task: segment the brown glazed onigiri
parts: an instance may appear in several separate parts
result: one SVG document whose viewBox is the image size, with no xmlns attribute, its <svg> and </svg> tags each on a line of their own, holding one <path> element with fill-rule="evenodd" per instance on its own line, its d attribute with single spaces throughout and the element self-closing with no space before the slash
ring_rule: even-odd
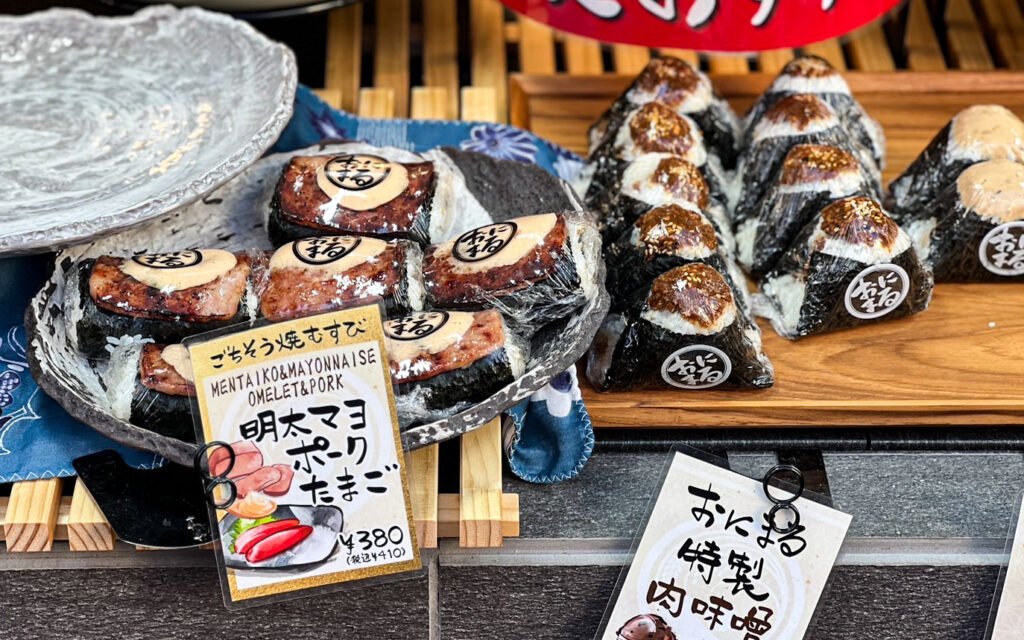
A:
<svg viewBox="0 0 1024 640">
<path fill-rule="evenodd" d="M 656 102 L 651 102 L 625 114 L 623 123 L 614 134 L 607 136 L 591 154 L 576 186 L 579 193 L 583 194 L 585 203 L 589 208 L 602 199 L 615 196 L 620 189 L 625 169 L 631 163 L 646 155 L 654 157 L 677 156 L 695 165 L 700 169 L 708 183 L 712 196 L 724 202 L 729 179 L 716 157 L 709 156 L 701 130 L 692 119 Z"/>
<path fill-rule="evenodd" d="M 735 160 L 740 130 L 739 120 L 726 101 L 717 95 L 708 76 L 684 60 L 669 56 L 653 58 L 628 88 L 589 130 L 590 152 L 594 151 L 606 137 L 615 135 L 629 111 L 648 103 L 658 103 L 694 120 L 700 128 L 710 153 L 718 156 L 724 168 L 732 168 Z"/>
<path fill-rule="evenodd" d="M 599 227 L 606 244 L 615 241 L 641 217 L 656 207 L 671 205 L 678 205 L 699 210 L 709 216 L 731 253 L 733 244 L 730 219 L 723 204 L 711 196 L 709 185 L 698 167 L 680 156 L 656 154 L 645 154 L 628 165 L 623 172 L 619 191 L 615 194 L 609 194 L 596 205 L 599 217 Z"/>
<path fill-rule="evenodd" d="M 769 188 L 748 218 L 737 221 L 736 256 L 741 265 L 756 279 L 762 278 L 777 262 L 783 253 L 790 247 L 802 228 L 828 204 L 842 198 L 857 195 L 878 197 L 874 182 L 854 156 L 843 149 L 825 145 L 801 144 L 790 149 Z"/>
<path fill-rule="evenodd" d="M 763 115 L 783 98 L 798 94 L 809 94 L 816 95 L 827 103 L 837 112 L 843 127 L 856 141 L 858 146 L 868 151 L 871 160 L 878 169 L 885 168 L 885 137 L 880 124 L 871 118 L 853 96 L 849 86 L 840 73 L 826 60 L 817 56 L 805 55 L 796 58 L 788 63 L 745 117 L 745 142 L 749 142 L 751 135 Z"/>
<path fill-rule="evenodd" d="M 850 197 L 831 203 L 803 230 L 791 248 L 761 283 L 760 292 L 755 298 L 755 312 L 769 319 L 778 334 L 791 339 L 912 315 L 927 309 L 934 284 L 931 269 L 920 260 L 909 237 L 887 214 L 877 202 L 865 197 Z"/>
<path fill-rule="evenodd" d="M 753 128 L 750 142 L 740 159 L 738 175 L 742 181 L 733 214 L 733 220 L 740 222 L 756 215 L 758 203 L 768 190 L 790 150 L 797 145 L 806 144 L 826 145 L 843 149 L 857 158 L 878 186 L 875 190 L 880 191 L 880 177 L 866 149 L 848 134 L 834 108 L 815 94 L 796 94 L 781 99 L 768 109 Z"/>
<path fill-rule="evenodd" d="M 655 279 L 646 292 L 635 300 L 624 313 L 609 314 L 591 348 L 587 368 L 587 377 L 598 391 L 664 388 L 691 390 L 714 388 L 767 388 L 774 383 L 772 364 L 762 352 L 760 331 L 736 303 L 734 294 L 726 280 L 717 270 L 703 263 L 692 263 L 672 269 Z"/>
<path fill-rule="evenodd" d="M 615 242 L 607 247 L 605 253 L 608 289 L 612 292 L 612 310 L 621 311 L 636 294 L 647 288 L 657 277 L 673 268 L 694 262 L 707 264 L 720 272 L 736 295 L 736 300 L 743 310 L 749 310 L 749 297 L 745 278 L 731 258 L 716 225 L 698 210 L 673 204 L 655 208 L 639 218 L 634 225 Z"/>
</svg>

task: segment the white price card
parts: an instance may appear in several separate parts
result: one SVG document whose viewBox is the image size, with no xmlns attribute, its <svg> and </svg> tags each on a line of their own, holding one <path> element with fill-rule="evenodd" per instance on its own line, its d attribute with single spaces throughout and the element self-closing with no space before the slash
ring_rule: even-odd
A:
<svg viewBox="0 0 1024 640">
<path fill-rule="evenodd" d="M 218 554 L 227 605 L 268 598 L 294 597 L 300 591 L 418 570 L 420 563 L 393 394 L 384 347 L 380 307 L 368 306 L 274 324 L 188 343 L 202 426 L 208 487 L 215 490 L 217 481 L 229 480 L 236 492 L 233 503 L 215 512 L 220 535 Z"/>
<path fill-rule="evenodd" d="M 851 516 L 802 497 L 792 503 L 799 514 L 799 523 L 790 529 L 782 515 L 776 515 L 779 528 L 790 530 L 783 536 L 770 526 L 769 515 L 774 503 L 765 495 L 763 483 L 682 453 L 675 452 L 664 482 L 613 604 L 607 609 L 599 640 L 798 640 L 805 635 L 851 522 Z M 786 493 L 772 486 L 772 496 Z"/>
<path fill-rule="evenodd" d="M 998 600 L 990 640 L 1019 640 L 1024 628 L 1024 502 L 1022 502 L 1010 553 L 1010 560 L 1005 575 L 1001 595 Z"/>
</svg>

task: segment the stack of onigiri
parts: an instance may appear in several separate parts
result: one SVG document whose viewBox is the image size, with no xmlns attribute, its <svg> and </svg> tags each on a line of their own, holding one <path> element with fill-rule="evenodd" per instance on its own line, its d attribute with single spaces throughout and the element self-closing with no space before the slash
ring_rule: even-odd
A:
<svg viewBox="0 0 1024 640">
<path fill-rule="evenodd" d="M 885 195 L 881 175 L 885 162 L 885 139 L 881 128 L 856 101 L 843 77 L 823 59 L 806 55 L 789 63 L 741 121 L 714 89 L 708 77 L 684 61 L 668 57 L 655 59 L 589 130 L 589 160 L 576 185 L 590 209 L 598 212 L 613 308 L 591 350 L 587 371 L 591 384 L 602 391 L 671 386 L 686 389 L 772 386 L 773 372 L 753 316 L 765 317 L 780 335 L 792 339 L 913 315 L 928 308 L 935 280 L 1024 280 L 1024 163 L 1024 124 L 1008 110 L 997 106 L 974 106 L 956 115 Z M 749 295 L 748 278 L 757 285 L 757 294 Z"/>
<path fill-rule="evenodd" d="M 613 307 L 592 348 L 586 373 L 594 386 L 601 391 L 664 387 L 685 389 L 732 388 L 767 388 L 774 383 L 772 364 L 762 352 L 760 331 L 750 314 L 752 305 L 746 280 L 735 259 L 735 242 L 730 211 L 737 197 L 732 179 L 744 133 L 742 124 L 705 75 L 682 60 L 664 57 L 654 60 L 590 130 L 590 157 L 577 186 L 589 210 L 598 211 Z"/>
</svg>

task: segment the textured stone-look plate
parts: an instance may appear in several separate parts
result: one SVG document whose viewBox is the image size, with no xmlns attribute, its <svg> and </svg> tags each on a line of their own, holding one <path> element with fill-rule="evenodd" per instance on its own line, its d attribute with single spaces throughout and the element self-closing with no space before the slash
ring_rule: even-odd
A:
<svg viewBox="0 0 1024 640">
<path fill-rule="evenodd" d="M 282 168 L 293 155 L 327 154 L 344 150 L 353 154 L 372 150 L 364 144 L 315 146 L 291 153 L 271 155 L 255 163 L 241 175 L 202 200 L 140 228 L 65 250 L 58 255 L 55 272 L 26 310 L 26 324 L 30 345 L 28 356 L 33 377 L 41 387 L 75 417 L 122 444 L 154 452 L 181 464 L 191 464 L 195 446 L 128 423 L 122 396 L 125 388 L 113 383 L 114 375 L 105 365 L 92 365 L 74 349 L 69 339 L 76 288 L 67 286 L 76 260 L 105 254 L 126 255 L 202 247 L 236 250 L 272 248 L 264 230 L 269 199 Z M 434 162 L 440 176 L 446 176 L 449 206 L 461 215 L 447 231 L 452 236 L 472 227 L 517 216 L 578 208 L 578 201 L 568 185 L 535 166 L 494 159 L 481 154 L 444 147 L 421 155 Z M 593 265 L 596 295 L 570 316 L 543 326 L 533 338 L 525 374 L 485 401 L 443 419 L 406 429 L 402 434 L 405 444 L 414 449 L 451 438 L 481 426 L 527 397 L 575 363 L 588 348 L 608 309 L 609 301 L 604 285 L 604 265 L 599 256 Z M 417 161 L 421 157 L 398 149 L 374 150 L 396 161 Z"/>
<path fill-rule="evenodd" d="M 256 160 L 276 139 L 291 116 L 297 77 L 294 55 L 288 49 L 265 38 L 246 23 L 208 11 L 159 6 L 123 18 L 98 18 L 81 11 L 57 9 L 17 18 L 0 17 L 0 207 L 0 254 L 42 251 L 82 242 L 112 230 L 131 227 L 191 202 L 214 190 Z"/>
</svg>

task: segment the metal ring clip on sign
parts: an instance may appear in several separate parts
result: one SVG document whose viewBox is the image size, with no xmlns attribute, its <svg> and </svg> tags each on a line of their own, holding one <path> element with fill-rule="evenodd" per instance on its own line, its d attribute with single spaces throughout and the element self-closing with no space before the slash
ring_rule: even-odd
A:
<svg viewBox="0 0 1024 640">
<path fill-rule="evenodd" d="M 805 478 L 799 468 L 793 465 L 781 464 L 775 466 L 768 471 L 763 478 L 763 489 L 766 496 L 773 504 L 768 516 L 770 528 L 781 535 L 786 535 L 796 530 L 800 523 L 800 514 L 794 503 L 803 493 L 805 486 Z M 797 491 L 789 498 L 780 498 L 773 495 L 771 491 L 770 480 L 774 477 L 786 473 L 790 473 L 796 477 L 799 484 Z M 788 527 L 782 528 L 776 523 L 776 517 L 782 510 L 792 513 L 793 518 Z"/>
<path fill-rule="evenodd" d="M 230 444 L 220 441 L 212 441 L 197 448 L 194 457 L 194 467 L 200 475 L 203 481 L 203 486 L 206 502 L 216 509 L 226 509 L 234 503 L 237 497 L 237 488 L 232 480 L 228 476 L 236 463 L 236 455 Z M 209 451 L 223 446 L 227 451 L 229 457 L 227 466 L 217 475 L 211 475 L 206 455 Z M 228 493 L 227 497 L 219 502 L 215 494 L 219 486 L 225 487 Z"/>
</svg>

